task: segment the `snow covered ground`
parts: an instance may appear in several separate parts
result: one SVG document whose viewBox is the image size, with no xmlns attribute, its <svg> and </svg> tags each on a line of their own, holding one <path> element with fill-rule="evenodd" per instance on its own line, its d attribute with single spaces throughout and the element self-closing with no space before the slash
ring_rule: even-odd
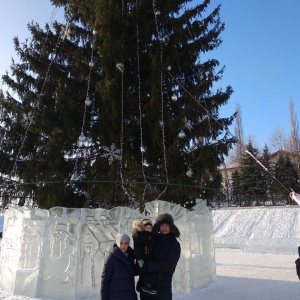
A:
<svg viewBox="0 0 300 300">
<path fill-rule="evenodd" d="M 198 299 L 213 300 L 254 300 L 272 300 L 295 299 L 299 299 L 300 283 L 295 270 L 295 263 L 296 255 L 292 255 L 249 253 L 243 253 L 238 250 L 222 249 L 216 250 L 216 262 L 217 276 L 215 281 L 208 287 L 194 292 L 190 295 L 179 295 L 173 298 L 179 300 L 194 300 Z"/>
<path fill-rule="evenodd" d="M 217 275 L 215 281 L 206 288 L 193 292 L 188 295 L 177 295 L 172 298 L 175 300 L 194 300 L 198 299 L 213 300 L 253 300 L 270 300 L 299 299 L 300 283 L 295 270 L 295 261 L 298 257 L 297 248 L 300 244 L 300 221 L 299 217 L 300 207 L 267 208 L 235 209 L 221 209 L 213 212 L 214 228 L 216 251 L 216 265 Z M 14 296 L 0 289 L 0 299 L 15 300 L 31 300 L 38 299 L 22 296 Z"/>
<path fill-rule="evenodd" d="M 244 252 L 247 252 L 292 254 L 297 253 L 297 247 L 300 246 L 300 206 L 271 207 L 233 208 L 227 208 L 213 211 L 214 234 L 215 248 L 229 248 L 240 249 Z"/>
</svg>

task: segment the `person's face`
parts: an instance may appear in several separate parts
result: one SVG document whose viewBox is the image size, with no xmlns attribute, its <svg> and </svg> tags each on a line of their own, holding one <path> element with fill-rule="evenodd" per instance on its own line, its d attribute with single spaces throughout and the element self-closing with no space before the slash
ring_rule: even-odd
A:
<svg viewBox="0 0 300 300">
<path fill-rule="evenodd" d="M 170 225 L 166 223 L 164 223 L 160 225 L 160 231 L 162 234 L 166 234 L 170 233 Z"/>
<path fill-rule="evenodd" d="M 145 225 L 144 228 L 145 231 L 151 232 L 152 230 L 152 226 L 150 225 Z"/>
<path fill-rule="evenodd" d="M 121 240 L 119 244 L 116 245 L 120 248 L 120 249 L 122 252 L 126 252 L 128 248 L 129 244 L 129 242 L 124 240 Z"/>
</svg>

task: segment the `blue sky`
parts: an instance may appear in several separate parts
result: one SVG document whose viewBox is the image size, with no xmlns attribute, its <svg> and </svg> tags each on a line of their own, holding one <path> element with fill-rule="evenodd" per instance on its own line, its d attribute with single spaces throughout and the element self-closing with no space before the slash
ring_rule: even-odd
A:
<svg viewBox="0 0 300 300">
<path fill-rule="evenodd" d="M 289 102 L 291 97 L 293 98 L 296 112 L 300 112 L 300 20 L 300 0 L 295 0 L 210 0 L 212 8 L 221 2 L 221 20 L 225 22 L 226 26 L 225 30 L 222 34 L 223 44 L 209 55 L 219 60 L 221 65 L 226 65 L 226 70 L 220 86 L 224 88 L 228 85 L 232 86 L 234 92 L 228 103 L 221 111 L 221 116 L 228 116 L 234 113 L 237 104 L 240 104 L 242 112 L 242 119 L 245 138 L 252 136 L 259 147 L 263 147 L 264 143 L 268 143 L 272 132 L 277 128 L 281 128 L 288 136 L 290 129 Z M 11 56 L 17 58 L 13 46 L 12 40 L 14 36 L 19 36 L 21 42 L 30 35 L 27 29 L 27 23 L 33 20 L 39 23 L 43 28 L 45 23 L 50 21 L 53 13 L 53 8 L 48 0 L 10 0 L 1 2 L 1 13 L 0 24 L 2 40 L 0 51 L 0 75 L 7 71 L 11 63 Z M 234 134 L 234 127 L 230 130 Z"/>
<path fill-rule="evenodd" d="M 214 6 L 221 2 L 221 19 L 225 22 L 226 28 L 222 35 L 223 43 L 212 55 L 219 60 L 221 64 L 227 67 L 221 85 L 223 86 L 232 85 L 234 93 L 226 107 L 222 109 L 222 114 L 227 115 L 234 111 L 237 103 L 241 105 L 244 134 L 245 138 L 250 135 L 254 137 L 257 143 L 261 148 L 266 143 L 268 144 L 270 136 L 275 128 L 282 128 L 288 136 L 290 129 L 289 100 L 293 97 L 296 113 L 300 112 L 300 77 L 299 73 L 300 59 L 300 1 L 296 0 L 279 1 L 275 0 L 212 0 L 210 4 Z"/>
</svg>

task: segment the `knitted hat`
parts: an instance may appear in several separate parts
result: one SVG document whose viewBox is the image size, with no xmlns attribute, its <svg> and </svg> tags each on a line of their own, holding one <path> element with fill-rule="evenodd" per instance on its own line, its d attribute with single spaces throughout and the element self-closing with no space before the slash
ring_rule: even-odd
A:
<svg viewBox="0 0 300 300">
<path fill-rule="evenodd" d="M 174 225 L 174 221 L 172 216 L 171 215 L 167 213 L 163 213 L 163 214 L 158 215 L 156 219 L 156 224 L 160 225 L 165 223 L 170 225 L 170 226 Z"/>
<path fill-rule="evenodd" d="M 127 241 L 129 245 L 130 241 L 130 238 L 127 234 L 123 233 L 122 234 L 118 234 L 116 237 L 116 244 L 119 245 L 122 240 Z"/>
<path fill-rule="evenodd" d="M 143 219 L 141 222 L 142 225 L 144 226 L 149 225 L 153 226 L 153 225 L 150 219 Z"/>
</svg>

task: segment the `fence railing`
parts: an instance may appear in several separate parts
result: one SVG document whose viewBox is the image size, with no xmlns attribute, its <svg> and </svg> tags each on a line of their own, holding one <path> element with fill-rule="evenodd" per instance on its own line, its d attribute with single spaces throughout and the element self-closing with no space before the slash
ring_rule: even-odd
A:
<svg viewBox="0 0 300 300">
<path fill-rule="evenodd" d="M 231 198 L 232 199 L 216 198 L 218 199 L 208 201 L 208 206 L 212 208 L 233 207 L 245 207 L 266 206 L 279 206 L 294 205 L 298 205 L 298 204 L 294 202 L 291 198 L 287 196 L 288 197 L 267 198 L 269 197 L 263 198 L 239 197 Z"/>
</svg>

